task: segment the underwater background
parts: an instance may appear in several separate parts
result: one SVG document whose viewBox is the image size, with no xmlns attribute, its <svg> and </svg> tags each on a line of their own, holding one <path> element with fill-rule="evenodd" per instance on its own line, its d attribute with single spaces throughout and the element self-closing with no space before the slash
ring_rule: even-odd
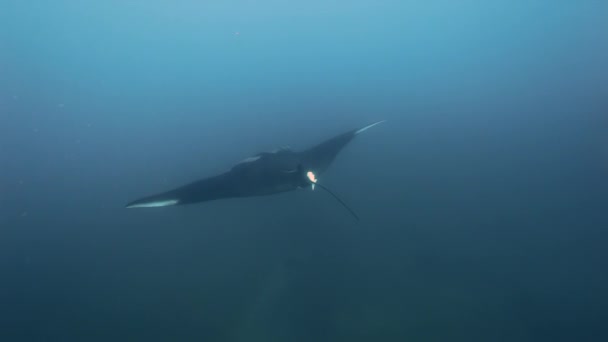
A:
<svg viewBox="0 0 608 342">
<path fill-rule="evenodd" d="M 607 341 L 608 303 L 608 1 L 283 1 L 31 1 L 1 0 L 0 5 L 0 341 Z M 301 191 L 266 197 L 215 201 L 191 206 L 128 211 L 123 206 L 133 199 L 224 171 L 243 158 L 287 144 L 299 151 L 333 135 L 383 119 L 389 120 L 357 137 L 338 157 L 323 180 L 360 214 L 358 223 L 326 193 Z"/>
</svg>

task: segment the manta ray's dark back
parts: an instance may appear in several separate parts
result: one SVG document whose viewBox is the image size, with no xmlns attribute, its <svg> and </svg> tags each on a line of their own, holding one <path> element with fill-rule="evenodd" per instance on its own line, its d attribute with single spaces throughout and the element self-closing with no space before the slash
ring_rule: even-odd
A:
<svg viewBox="0 0 608 342">
<path fill-rule="evenodd" d="M 380 121 L 339 135 L 301 152 L 282 149 L 271 153 L 262 153 L 244 160 L 225 173 L 201 179 L 167 191 L 138 199 L 127 204 L 127 208 L 145 208 L 183 205 L 228 198 L 270 195 L 280 193 L 310 186 L 313 190 L 315 185 L 309 182 L 316 183 L 316 177 L 326 171 L 341 150 L 358 134 L 382 122 Z"/>
</svg>

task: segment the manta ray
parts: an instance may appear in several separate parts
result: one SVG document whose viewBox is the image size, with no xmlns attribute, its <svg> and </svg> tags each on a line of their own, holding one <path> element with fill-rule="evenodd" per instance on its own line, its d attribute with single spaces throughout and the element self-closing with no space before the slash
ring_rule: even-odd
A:
<svg viewBox="0 0 608 342">
<path fill-rule="evenodd" d="M 358 220 L 358 216 L 342 200 L 326 187 L 318 182 L 319 178 L 326 172 L 340 151 L 357 135 L 385 121 L 383 120 L 335 136 L 305 150 L 297 152 L 285 147 L 272 152 L 263 152 L 247 158 L 238 163 L 226 172 L 198 180 L 167 191 L 137 199 L 127 204 L 125 208 L 149 208 L 195 204 L 214 200 L 243 197 L 266 196 L 301 189 L 309 189 L 314 190 L 316 185 L 329 193 L 345 207 Z"/>
</svg>

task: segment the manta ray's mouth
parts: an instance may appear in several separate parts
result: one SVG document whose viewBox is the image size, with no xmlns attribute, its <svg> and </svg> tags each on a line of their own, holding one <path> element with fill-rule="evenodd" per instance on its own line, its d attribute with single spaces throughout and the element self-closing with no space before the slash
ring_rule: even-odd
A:
<svg viewBox="0 0 608 342">
<path fill-rule="evenodd" d="M 316 176 L 313 171 L 308 171 L 306 174 L 306 176 L 311 183 L 311 189 L 314 190 L 315 190 L 315 186 L 318 180 L 317 180 Z"/>
<path fill-rule="evenodd" d="M 313 171 L 308 171 L 306 175 L 309 180 L 313 183 L 317 183 L 317 179 L 316 176 Z"/>
</svg>

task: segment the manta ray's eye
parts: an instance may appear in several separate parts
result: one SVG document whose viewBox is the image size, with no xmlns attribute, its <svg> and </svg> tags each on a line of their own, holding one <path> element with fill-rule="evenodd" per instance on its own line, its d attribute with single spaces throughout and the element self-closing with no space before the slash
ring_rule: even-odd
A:
<svg viewBox="0 0 608 342">
<path fill-rule="evenodd" d="M 317 179 L 315 175 L 312 171 L 308 171 L 306 175 L 307 175 L 307 177 L 312 183 L 316 183 L 317 181 Z"/>
</svg>

